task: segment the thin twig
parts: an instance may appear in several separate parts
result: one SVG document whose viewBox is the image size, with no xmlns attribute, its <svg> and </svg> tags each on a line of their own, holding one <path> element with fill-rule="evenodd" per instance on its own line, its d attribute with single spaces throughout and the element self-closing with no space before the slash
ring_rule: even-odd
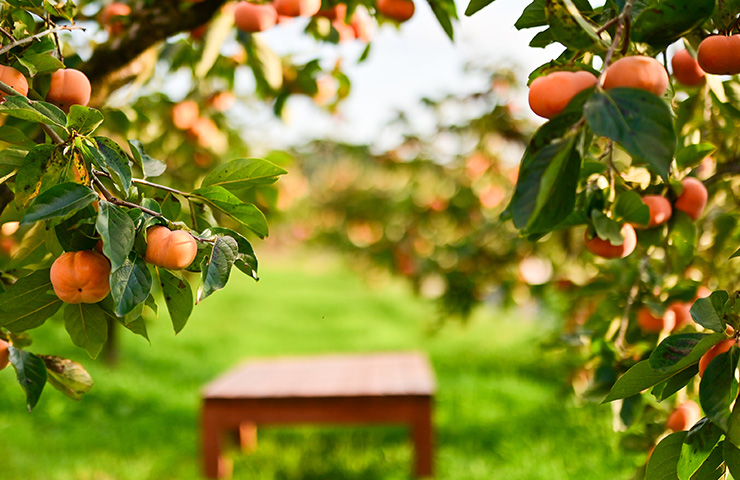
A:
<svg viewBox="0 0 740 480">
<path fill-rule="evenodd" d="M 176 189 L 142 179 L 132 178 L 131 182 L 163 190 L 171 193 L 180 195 L 185 197 L 189 197 L 192 195 L 188 193 L 180 191 Z M 92 170 L 94 174 L 108 178 L 112 178 L 110 174 L 106 172 L 96 170 Z"/>
<path fill-rule="evenodd" d="M 152 216 L 159 217 L 164 217 L 161 213 L 149 209 L 140 205 L 120 199 L 111 194 L 97 176 L 93 173 L 91 173 L 92 181 L 93 186 L 105 197 L 105 200 L 116 205 L 139 210 Z"/>
<path fill-rule="evenodd" d="M 34 41 L 44 36 L 51 34 L 55 34 L 60 31 L 67 30 L 65 31 L 78 30 L 85 30 L 85 28 L 72 25 L 64 25 L 62 26 L 57 26 L 43 31 L 28 37 L 22 38 L 24 39 L 16 40 L 5 46 L 0 49 L 0 55 L 7 53 L 10 50 L 18 46 L 26 44 Z"/>
<path fill-rule="evenodd" d="M 13 42 L 17 40 L 8 32 L 4 29 L 0 27 L 0 33 Z"/>
<path fill-rule="evenodd" d="M 612 43 L 605 56 L 601 74 L 600 74 L 598 82 L 599 87 L 603 87 L 607 68 L 610 64 L 614 53 L 617 48 L 622 42 L 623 35 L 625 35 L 625 30 L 629 21 L 629 15 L 633 7 L 635 0 L 627 0 L 621 13 L 615 18 L 618 23 Z"/>
</svg>

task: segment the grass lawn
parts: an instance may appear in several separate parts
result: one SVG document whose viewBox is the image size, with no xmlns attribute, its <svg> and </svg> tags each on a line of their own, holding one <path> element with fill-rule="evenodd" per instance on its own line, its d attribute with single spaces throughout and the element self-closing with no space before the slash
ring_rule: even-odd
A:
<svg viewBox="0 0 740 480">
<path fill-rule="evenodd" d="M 113 370 L 70 344 L 60 321 L 50 321 L 34 333 L 35 343 L 29 350 L 38 353 L 56 353 L 84 363 L 97 383 L 81 402 L 71 401 L 48 385 L 34 413 L 28 414 L 12 368 L 0 372 L 0 478 L 10 480 L 183 480 L 200 478 L 198 423 L 199 389 L 210 380 L 247 357 L 336 352 L 419 349 L 428 353 L 436 372 L 439 390 L 436 400 L 437 478 L 466 480 L 603 479 L 629 478 L 642 457 L 623 454 L 616 448 L 617 436 L 610 431 L 609 406 L 576 406 L 563 387 L 567 358 L 538 350 L 537 341 L 544 333 L 535 321 L 490 312 L 478 314 L 467 327 L 452 322 L 433 334 L 427 333 L 435 315 L 434 305 L 415 299 L 403 285 L 391 284 L 374 290 L 336 262 L 320 256 L 293 262 L 265 256 L 258 285 L 236 271 L 228 287 L 198 305 L 187 327 L 175 338 L 166 313 L 148 323 L 152 347 L 142 338 L 121 331 L 121 361 Z M 234 455 L 234 479 L 410 479 L 412 450 L 403 427 L 321 427 L 301 426 L 260 429 L 258 450 L 252 455 Z"/>
</svg>

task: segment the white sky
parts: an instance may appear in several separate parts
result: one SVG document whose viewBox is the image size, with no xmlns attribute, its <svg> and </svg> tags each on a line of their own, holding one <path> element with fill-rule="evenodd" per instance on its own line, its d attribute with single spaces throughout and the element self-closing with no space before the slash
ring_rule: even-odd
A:
<svg viewBox="0 0 740 480">
<path fill-rule="evenodd" d="M 527 46 L 536 31 L 531 29 L 518 32 L 513 26 L 528 0 L 498 0 L 471 17 L 463 16 L 468 0 L 458 0 L 458 13 L 462 19 L 455 26 L 456 41 L 452 43 L 443 32 L 426 1 L 416 0 L 416 14 L 398 30 L 391 25 L 385 25 L 376 30 L 369 58 L 362 64 L 356 63 L 365 45 L 357 41 L 338 45 L 319 45 L 300 34 L 306 21 L 300 20 L 291 25 L 280 26 L 263 34 L 263 40 L 280 55 L 292 53 L 297 61 L 306 61 L 319 56 L 325 60 L 324 68 L 329 68 L 341 57 L 343 68 L 352 81 L 352 93 L 335 116 L 322 115 L 307 97 L 295 96 L 288 102 L 286 123 L 275 121 L 267 111 L 251 111 L 245 136 L 251 144 L 268 148 L 287 143 L 300 143 L 313 137 L 328 136 L 353 142 L 374 143 L 389 143 L 396 139 L 381 136 L 382 128 L 398 109 L 414 112 L 422 97 L 440 97 L 448 93 L 463 93 L 487 88 L 483 79 L 464 73 L 463 68 L 466 63 L 508 67 L 520 73 L 522 83 L 526 80 L 527 73 L 560 54 L 558 48 L 533 49 Z M 524 109 L 526 104 L 526 89 L 523 88 L 519 101 Z"/>
</svg>

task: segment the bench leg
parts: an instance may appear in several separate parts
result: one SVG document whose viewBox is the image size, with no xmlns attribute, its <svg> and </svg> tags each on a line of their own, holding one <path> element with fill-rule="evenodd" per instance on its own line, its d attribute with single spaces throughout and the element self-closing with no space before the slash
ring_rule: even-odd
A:
<svg viewBox="0 0 740 480">
<path fill-rule="evenodd" d="M 223 457 L 223 433 L 219 425 L 217 413 L 206 403 L 203 408 L 202 417 L 202 449 L 204 473 L 206 478 L 217 479 L 231 476 L 231 466 L 229 461 Z"/>
<path fill-rule="evenodd" d="M 257 425 L 250 422 L 244 422 L 240 424 L 238 432 L 238 442 L 243 452 L 254 452 L 257 447 Z"/>
<path fill-rule="evenodd" d="M 415 473 L 417 477 L 433 477 L 433 438 L 432 405 L 431 400 L 425 400 L 419 404 L 416 410 L 414 420 L 412 426 L 412 431 L 415 454 Z"/>
</svg>

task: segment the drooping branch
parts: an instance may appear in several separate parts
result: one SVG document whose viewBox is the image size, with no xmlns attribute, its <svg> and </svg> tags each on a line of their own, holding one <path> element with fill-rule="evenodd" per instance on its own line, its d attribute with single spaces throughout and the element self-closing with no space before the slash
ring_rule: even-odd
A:
<svg viewBox="0 0 740 480">
<path fill-rule="evenodd" d="M 191 3 L 178 0 L 158 0 L 147 5 L 142 1 L 137 2 L 128 18 L 129 27 L 119 35 L 111 38 L 108 42 L 97 46 L 91 57 L 81 68 L 91 81 L 93 94 L 90 105 L 99 107 L 112 91 L 126 83 L 138 73 L 137 68 L 127 68 L 151 48 L 167 38 L 181 32 L 188 31 L 207 23 L 227 0 L 206 0 L 199 3 Z"/>
</svg>

